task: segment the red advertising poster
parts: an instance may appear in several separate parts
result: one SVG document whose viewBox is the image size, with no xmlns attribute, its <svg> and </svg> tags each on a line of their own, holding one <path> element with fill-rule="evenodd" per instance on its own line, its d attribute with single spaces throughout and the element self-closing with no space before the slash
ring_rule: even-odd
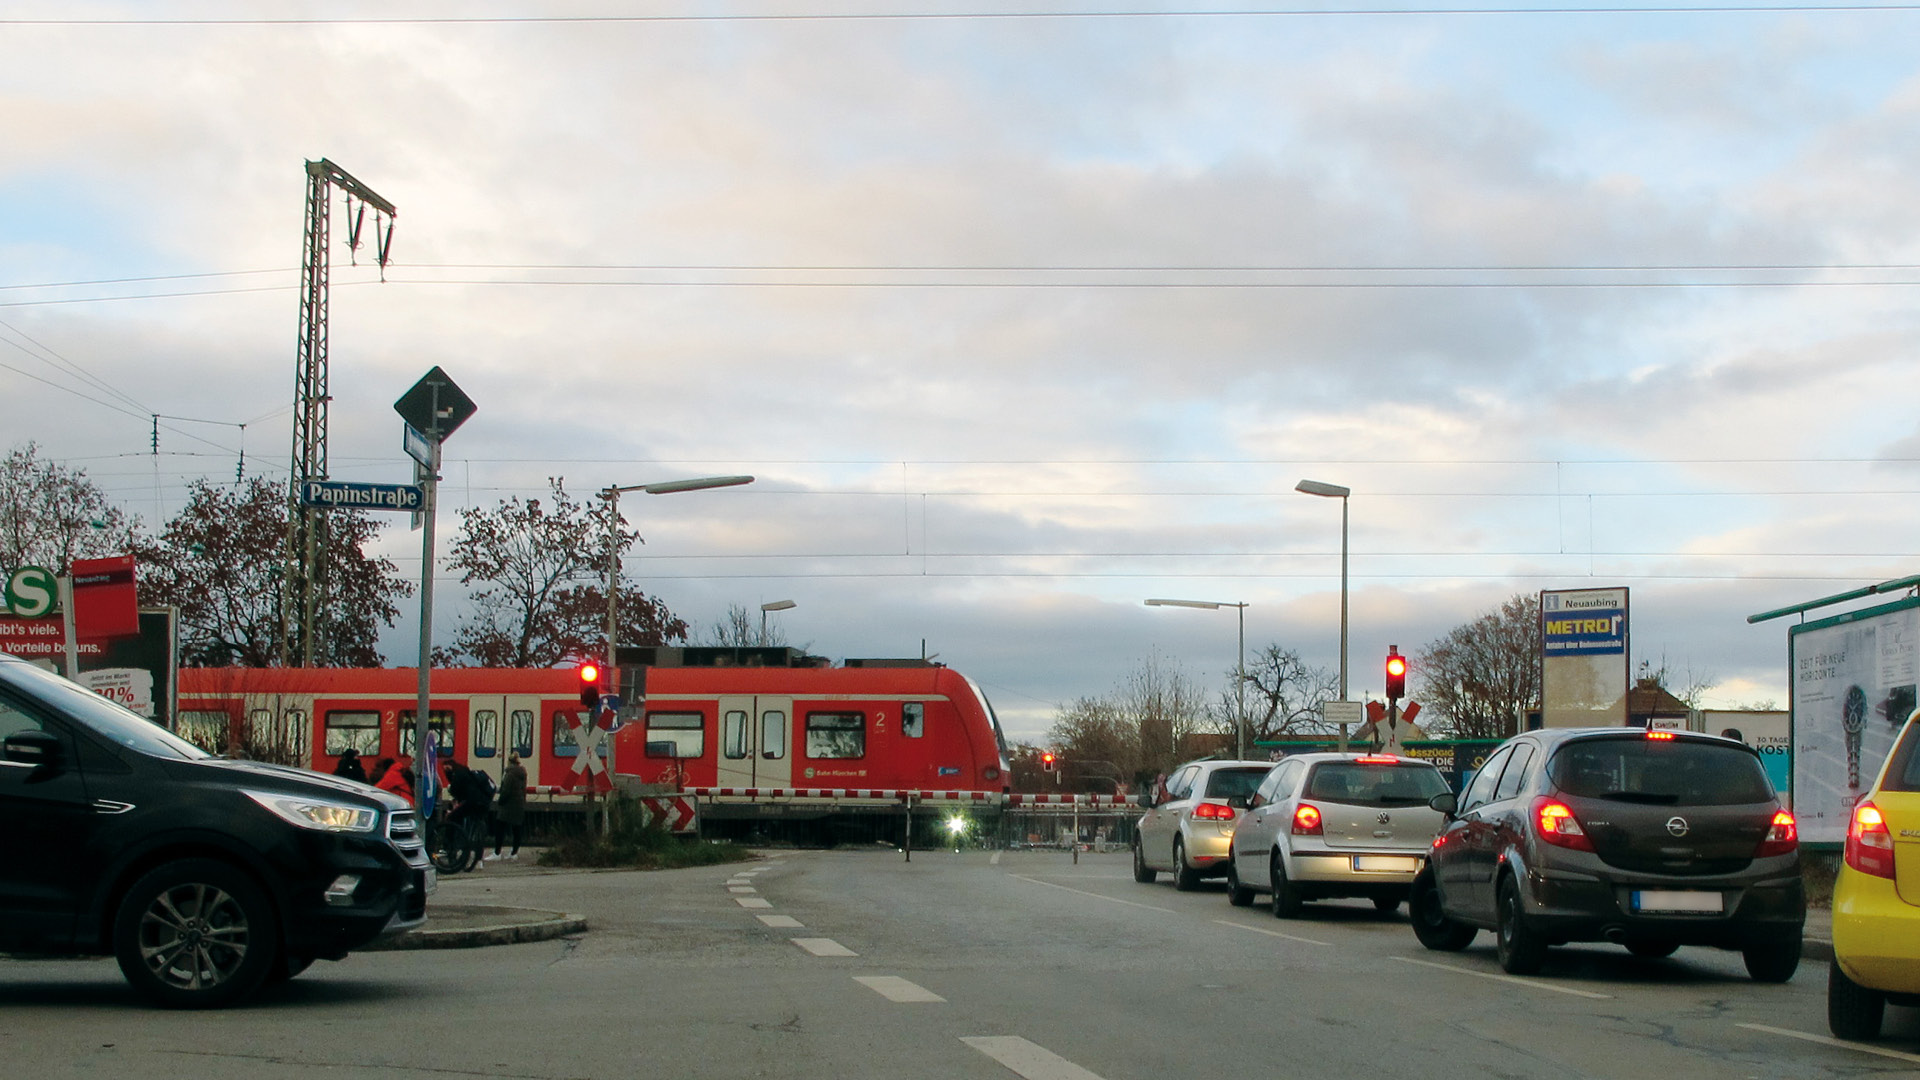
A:
<svg viewBox="0 0 1920 1080">
<path fill-rule="evenodd" d="M 172 725 L 177 646 L 172 609 L 150 609 L 139 614 L 141 632 L 137 635 L 94 639 L 82 638 L 77 642 L 79 683 L 171 729 Z M 0 651 L 33 662 L 55 673 L 64 674 L 64 631 L 61 617 L 19 618 L 0 614 Z"/>
<path fill-rule="evenodd" d="M 134 559 L 129 555 L 109 558 L 85 560 L 77 559 L 72 562 L 72 592 L 76 633 L 82 639 L 97 639 L 137 635 L 140 631 L 136 592 Z"/>
</svg>

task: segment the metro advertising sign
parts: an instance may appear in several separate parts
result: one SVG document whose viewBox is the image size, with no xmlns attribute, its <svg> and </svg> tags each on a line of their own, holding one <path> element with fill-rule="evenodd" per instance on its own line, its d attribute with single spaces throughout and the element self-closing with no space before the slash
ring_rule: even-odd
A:
<svg viewBox="0 0 1920 1080">
<path fill-rule="evenodd" d="M 1549 591 L 1542 594 L 1542 646 L 1545 657 L 1625 654 L 1628 624 L 1626 608 L 1627 597 L 1624 588 L 1557 592 Z"/>
</svg>

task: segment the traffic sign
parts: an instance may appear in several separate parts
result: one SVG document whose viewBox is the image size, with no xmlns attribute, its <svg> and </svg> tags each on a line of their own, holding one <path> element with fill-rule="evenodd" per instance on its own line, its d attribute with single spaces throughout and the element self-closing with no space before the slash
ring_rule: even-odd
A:
<svg viewBox="0 0 1920 1080">
<path fill-rule="evenodd" d="M 436 365 L 394 404 L 395 411 L 409 424 L 432 441 L 444 441 L 477 411 L 477 405 Z"/>
<path fill-rule="evenodd" d="M 319 507 L 408 511 L 420 511 L 425 505 L 424 491 L 413 485 L 358 483 L 310 480 L 300 483 L 299 492 L 301 504 Z"/>
<path fill-rule="evenodd" d="M 1359 725 L 1365 721 L 1364 704 L 1358 701 L 1324 700 L 1322 704 L 1323 719 L 1326 723 L 1338 725 L 1345 724 Z"/>
<path fill-rule="evenodd" d="M 55 575 L 48 569 L 35 566 L 23 566 L 16 569 L 5 582 L 4 605 L 0 607 L 0 612 L 24 618 L 44 616 L 53 609 L 57 590 Z"/>
<path fill-rule="evenodd" d="M 429 469 L 434 467 L 432 442 L 410 423 L 403 423 L 403 450 L 420 465 Z"/>
</svg>

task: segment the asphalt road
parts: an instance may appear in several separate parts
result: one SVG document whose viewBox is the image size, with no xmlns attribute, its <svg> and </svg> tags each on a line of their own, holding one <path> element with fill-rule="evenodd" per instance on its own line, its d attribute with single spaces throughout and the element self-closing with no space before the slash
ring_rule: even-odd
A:
<svg viewBox="0 0 1920 1080">
<path fill-rule="evenodd" d="M 1513 980 L 1499 973 L 1486 935 L 1462 954 L 1430 954 L 1417 945 L 1402 914 L 1383 918 L 1364 902 L 1311 904 L 1302 920 L 1275 920 L 1265 908 L 1233 909 L 1217 884 L 1194 894 L 1132 882 L 1126 856 L 1027 853 L 861 851 L 794 852 L 739 866 L 656 873 L 483 872 L 445 880 L 436 901 L 511 905 L 586 913 L 593 929 L 574 938 L 493 948 L 360 954 L 313 970 L 242 1009 L 180 1015 L 146 1009 L 123 984 L 111 960 L 0 962 L 0 1060 L 12 1077 L 293 1078 L 737 1078 L 1128 1080 L 1175 1077 L 1348 1078 L 1532 1077 L 1696 1080 L 1920 1075 L 1920 1010 L 1889 1010 L 1888 1037 L 1867 1051 L 1825 1039 L 1825 966 L 1810 962 L 1784 987 L 1750 983 L 1736 954 L 1686 948 L 1668 960 L 1642 961 L 1608 945 L 1554 949 L 1543 977 Z"/>
</svg>

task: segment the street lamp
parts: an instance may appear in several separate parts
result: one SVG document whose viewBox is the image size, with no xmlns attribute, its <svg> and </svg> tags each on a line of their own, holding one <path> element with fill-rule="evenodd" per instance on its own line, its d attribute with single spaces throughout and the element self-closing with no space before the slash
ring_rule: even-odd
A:
<svg viewBox="0 0 1920 1080">
<path fill-rule="evenodd" d="M 1296 491 L 1312 495 L 1341 499 L 1342 512 L 1341 545 L 1339 700 L 1346 701 L 1348 696 L 1348 501 L 1351 491 L 1348 487 L 1304 479 L 1296 485 Z"/>
<path fill-rule="evenodd" d="M 767 616 L 770 611 L 782 611 L 792 609 L 797 606 L 796 602 L 790 599 L 786 599 L 760 604 L 762 616 L 759 644 L 763 646 L 768 645 Z"/>
<path fill-rule="evenodd" d="M 1247 742 L 1246 719 L 1244 704 L 1244 684 L 1246 679 L 1244 667 L 1244 611 L 1249 605 L 1244 602 L 1232 603 L 1157 598 L 1145 600 L 1146 606 L 1171 606 L 1215 610 L 1223 608 L 1237 608 L 1239 620 L 1239 661 L 1236 673 L 1236 755 L 1239 760 L 1247 760 Z"/>
<path fill-rule="evenodd" d="M 749 475 L 709 477 L 626 486 L 611 486 L 600 492 L 608 501 L 607 629 L 608 633 L 607 671 L 612 674 L 618 671 L 616 651 L 617 635 L 617 595 L 620 548 L 618 540 L 619 498 L 622 493 L 637 491 L 656 495 L 748 484 L 755 480 Z"/>
</svg>

